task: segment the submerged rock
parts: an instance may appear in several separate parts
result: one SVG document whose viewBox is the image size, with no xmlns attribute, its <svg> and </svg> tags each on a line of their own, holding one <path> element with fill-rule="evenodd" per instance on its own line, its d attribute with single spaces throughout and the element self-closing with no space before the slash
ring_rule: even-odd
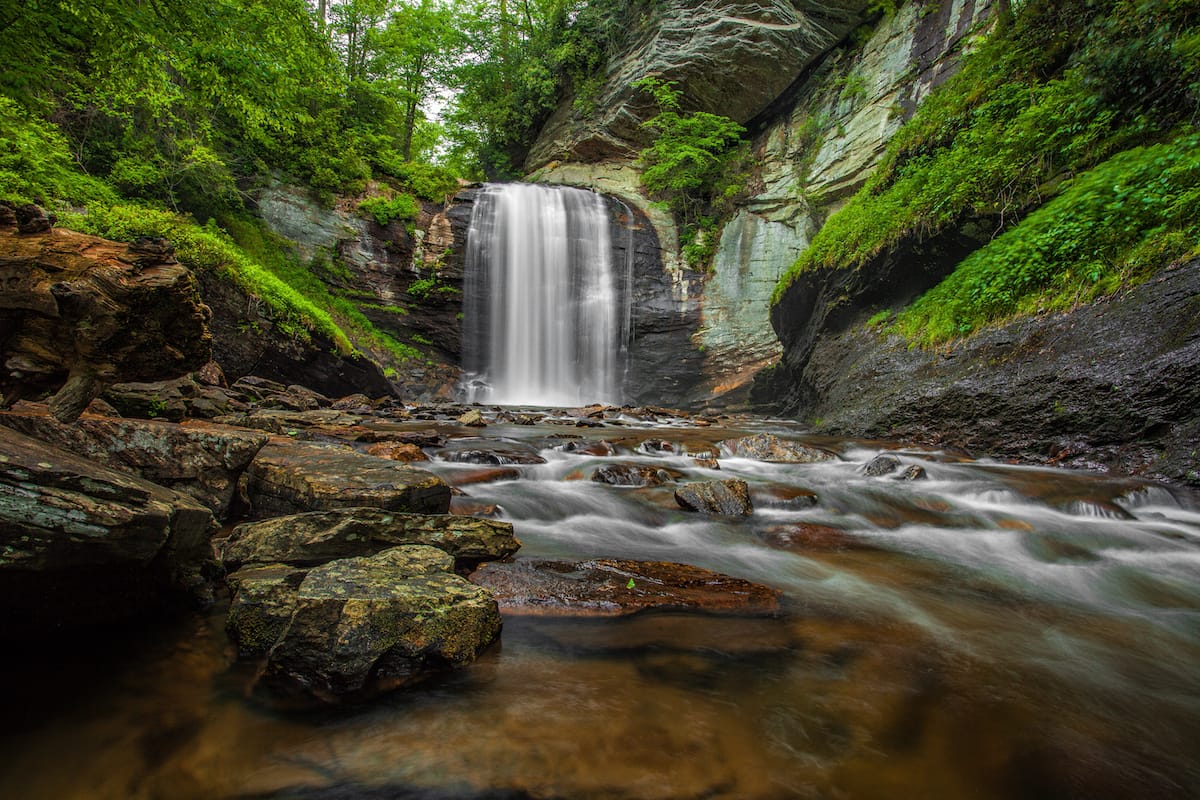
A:
<svg viewBox="0 0 1200 800">
<path fill-rule="evenodd" d="M 664 562 L 599 559 L 586 561 L 517 560 L 511 563 L 488 563 L 472 574 L 469 580 L 492 591 L 503 613 L 518 615 L 578 616 L 622 616 L 650 609 L 687 609 L 754 614 L 771 614 L 780 611 L 781 592 L 772 588 L 689 565 Z"/>
<path fill-rule="evenodd" d="M 389 510 L 428 513 L 445 513 L 449 507 L 450 489 L 440 478 L 428 472 L 389 460 L 366 455 L 344 446 L 273 440 L 259 452 L 239 481 L 239 490 L 250 505 L 255 518 L 331 509 L 366 506 Z"/>
<path fill-rule="evenodd" d="M 906 468 L 898 478 L 908 481 L 923 480 L 928 478 L 927 472 L 922 466 L 913 464 Z"/>
<path fill-rule="evenodd" d="M 221 543 L 220 556 L 227 569 L 234 570 L 251 563 L 311 566 L 346 557 L 367 556 L 398 545 L 418 544 L 436 547 L 449 553 L 458 561 L 475 562 L 506 557 L 521 547 L 510 523 L 466 516 L 409 514 L 389 512 L 374 508 L 350 508 L 280 517 L 239 526 Z"/>
<path fill-rule="evenodd" d="M 684 476 L 681 472 L 650 465 L 630 464 L 612 464 L 599 467 L 591 474 L 591 481 L 619 486 L 657 486 L 675 481 Z"/>
<path fill-rule="evenodd" d="M 496 603 L 487 591 L 452 573 L 453 557 L 439 549 L 412 544 L 389 549 L 370 557 L 343 559 L 314 568 L 302 580 L 292 596 L 286 589 L 290 576 L 281 570 L 250 576 L 257 584 L 253 600 L 239 606 L 238 617 L 229 617 L 236 638 L 258 649 L 285 613 L 289 618 L 268 653 L 266 664 L 257 687 L 278 698 L 328 702 L 364 700 L 379 693 L 420 680 L 430 673 L 467 664 L 497 638 L 502 624 Z M 246 588 L 246 575 L 239 579 Z"/>
<path fill-rule="evenodd" d="M 205 599 L 210 591 L 203 573 L 212 559 L 209 547 L 212 513 L 190 497 L 93 462 L 0 426 L 0 600 L 6 613 L 0 627 L 15 629 L 104 622 L 153 612 L 169 596 Z"/>
<path fill-rule="evenodd" d="M 752 459 L 774 463 L 815 463 L 833 460 L 836 458 L 832 453 L 783 439 L 772 434 L 764 433 L 742 438 L 722 441 L 721 445 L 725 452 L 732 456 Z"/>
<path fill-rule="evenodd" d="M 545 459 L 534 451 L 517 447 L 501 447 L 478 448 L 451 450 L 442 455 L 447 462 L 500 466 L 524 464 L 529 465 L 546 463 Z"/>
<path fill-rule="evenodd" d="M 723 481 L 709 481 L 686 484 L 675 490 L 675 501 L 686 510 L 726 516 L 745 516 L 753 513 L 753 506 L 749 493 L 748 483 L 737 479 Z"/>
</svg>

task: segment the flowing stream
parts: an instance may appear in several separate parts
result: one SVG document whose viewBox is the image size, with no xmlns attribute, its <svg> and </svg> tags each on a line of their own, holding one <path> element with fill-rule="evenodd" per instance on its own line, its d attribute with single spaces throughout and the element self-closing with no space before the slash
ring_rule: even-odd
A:
<svg viewBox="0 0 1200 800">
<path fill-rule="evenodd" d="M 510 404 L 579 405 L 589 402 L 620 403 L 628 343 L 631 264 L 614 264 L 608 207 L 602 195 L 577 188 L 523 184 L 489 184 L 477 195 L 469 229 L 464 282 L 464 384 L 470 401 Z"/>
<path fill-rule="evenodd" d="M 8 654 L 0 795 L 17 798 L 421 797 L 558 798 L 1194 798 L 1200 796 L 1200 507 L 1194 494 L 1128 480 L 970 460 L 941 452 L 895 450 L 901 463 L 925 468 L 927 480 L 869 477 L 862 468 L 887 444 L 813 438 L 787 423 L 741 419 L 650 422 L 626 416 L 596 428 L 575 428 L 570 416 L 533 425 L 494 424 L 481 430 L 428 422 L 386 422 L 393 429 L 434 428 L 452 438 L 429 466 L 465 491 L 455 504 L 496 507 L 525 544 L 517 557 L 657 559 L 690 563 L 768 584 L 785 593 L 785 613 L 774 618 L 651 612 L 624 619 L 506 618 L 501 641 L 470 667 L 362 707 L 302 715 L 280 715 L 242 696 L 249 668 L 235 667 L 218 610 L 169 627 L 90 640 L 64 635 L 60 648 Z M 756 511 L 737 520 L 685 513 L 673 502 L 672 487 L 618 488 L 589 480 L 595 469 L 611 462 L 649 464 L 681 471 L 684 480 L 742 478 L 749 482 Z M 720 455 L 718 471 L 699 466 L 688 454 L 714 450 L 721 440 L 765 430 L 829 449 L 839 458 L 818 464 L 774 464 Z M 541 455 L 545 463 L 513 466 L 520 478 L 480 483 L 480 468 L 444 459 L 456 447 Z M 818 494 L 815 507 L 793 505 L 797 488 Z"/>
</svg>

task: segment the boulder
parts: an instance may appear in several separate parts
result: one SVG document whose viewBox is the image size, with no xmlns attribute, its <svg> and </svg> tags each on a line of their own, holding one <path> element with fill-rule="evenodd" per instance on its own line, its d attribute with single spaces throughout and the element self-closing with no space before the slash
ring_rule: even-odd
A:
<svg viewBox="0 0 1200 800">
<path fill-rule="evenodd" d="M 443 454 L 444 459 L 449 462 L 499 466 L 524 464 L 529 465 L 546 463 L 545 459 L 534 451 L 513 446 L 505 447 L 473 448 L 469 449 L 449 450 Z"/>
<path fill-rule="evenodd" d="M 287 514 L 365 506 L 389 510 L 425 513 L 445 513 L 449 507 L 450 489 L 440 478 L 428 472 L 400 463 L 359 453 L 348 446 L 330 445 L 275 439 L 260 450 L 239 481 L 239 493 L 249 504 L 256 519 Z"/>
<path fill-rule="evenodd" d="M 239 477 L 268 439 L 265 434 L 195 422 L 184 425 L 169 422 L 84 415 L 71 426 L 60 423 L 39 407 L 30 406 L 39 411 L 0 412 L 0 424 L 77 454 L 92 461 L 126 472 L 189 495 L 205 506 L 220 520 L 228 516 Z"/>
<path fill-rule="evenodd" d="M 722 441 L 721 446 L 728 455 L 773 463 L 815 463 L 832 460 L 836 458 L 832 453 L 803 445 L 797 442 L 782 439 L 776 435 L 764 433 L 742 438 Z"/>
<path fill-rule="evenodd" d="M 928 478 L 927 472 L 922 466 L 913 464 L 907 467 L 898 478 L 908 481 L 924 480 Z"/>
<path fill-rule="evenodd" d="M 373 456 L 406 463 L 429 460 L 429 458 L 419 446 L 401 442 L 380 442 L 367 448 L 366 453 Z"/>
<path fill-rule="evenodd" d="M 863 466 L 863 474 L 872 477 L 880 477 L 894 472 L 900 468 L 901 464 L 900 459 L 890 454 L 880 454 Z"/>
<path fill-rule="evenodd" d="M 246 405 L 233 396 L 226 389 L 202 381 L 197 376 L 191 375 L 167 381 L 118 383 L 108 388 L 103 397 L 123 416 L 143 418 L 161 418 L 176 422 L 188 417 L 209 419 L 246 410 Z"/>
<path fill-rule="evenodd" d="M 487 591 L 452 573 L 453 557 L 437 548 L 414 545 L 390 548 L 370 557 L 337 560 L 310 570 L 290 600 L 279 590 L 280 603 L 260 603 L 263 615 L 252 614 L 246 605 L 235 622 L 240 626 L 261 620 L 265 631 L 291 606 L 288 622 L 269 651 L 258 687 L 278 698 L 326 701 L 357 701 L 421 679 L 431 672 L 466 665 L 499 636 L 501 621 L 496 604 Z M 276 572 L 275 588 L 286 585 L 288 578 Z M 239 627 L 234 629 L 239 641 L 244 638 Z M 268 609 L 277 616 L 265 619 Z"/>
<path fill-rule="evenodd" d="M 204 365 L 211 357 L 212 340 L 207 327 L 210 311 L 201 303 L 194 275 L 177 262 L 165 240 L 149 239 L 127 245 L 57 228 L 19 235 L 12 226 L 0 229 L 0 310 L 6 321 L 0 328 L 0 392 L 9 404 L 19 399 L 52 394 L 49 403 L 52 414 L 61 421 L 71 422 L 109 385 L 123 381 L 150 381 L 179 376 Z"/>
<path fill-rule="evenodd" d="M 202 575 L 212 558 L 209 544 L 213 514 L 190 497 L 84 459 L 0 425 L 0 604 L 5 610 L 2 627 L 15 629 L 105 622 L 155 611 L 170 597 L 204 598 L 210 588 Z"/>
<path fill-rule="evenodd" d="M 401 545 L 418 544 L 436 547 L 449 553 L 458 561 L 473 562 L 503 558 L 515 552 L 520 547 L 510 523 L 465 516 L 406 514 L 371 508 L 350 508 L 331 511 L 306 513 L 239 525 L 220 545 L 220 556 L 228 570 L 235 570 L 247 564 L 287 564 L 297 566 L 312 566 L 347 557 L 372 555 L 382 550 Z"/>
<path fill-rule="evenodd" d="M 457 423 L 470 427 L 485 427 L 486 423 L 481 413 L 475 409 L 467 411 L 457 418 Z"/>
<path fill-rule="evenodd" d="M 684 476 L 681 472 L 650 465 L 634 464 L 609 464 L 597 468 L 591 475 L 591 481 L 620 486 L 657 486 L 677 480 Z"/>
<path fill-rule="evenodd" d="M 297 591 L 307 574 L 307 569 L 280 564 L 249 566 L 228 575 L 226 579 L 232 598 L 226 621 L 226 630 L 240 657 L 258 657 L 266 654 L 287 628 L 294 610 Z"/>
<path fill-rule="evenodd" d="M 677 504 L 686 510 L 726 516 L 745 516 L 753 513 L 753 506 L 749 493 L 748 484 L 744 481 L 736 479 L 721 481 L 709 481 L 686 484 L 676 489 L 674 494 Z"/>
<path fill-rule="evenodd" d="M 505 614 L 549 616 L 622 616 L 650 609 L 686 609 L 747 614 L 772 614 L 780 611 L 781 592 L 772 588 L 694 566 L 664 562 L 599 559 L 579 562 L 519 559 L 510 563 L 489 563 L 472 573 L 470 581 L 491 591 Z"/>
</svg>

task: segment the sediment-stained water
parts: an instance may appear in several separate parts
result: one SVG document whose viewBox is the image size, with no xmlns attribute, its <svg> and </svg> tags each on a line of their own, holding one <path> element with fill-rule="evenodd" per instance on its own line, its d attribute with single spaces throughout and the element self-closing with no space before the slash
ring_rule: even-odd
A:
<svg viewBox="0 0 1200 800">
<path fill-rule="evenodd" d="M 74 636 L 5 659 L 6 719 L 0 761 L 0 795 L 24 798 L 433 797 L 640 798 L 1190 798 L 1200 796 L 1200 509 L 1195 494 L 1131 480 L 975 461 L 956 455 L 809 437 L 783 423 L 743 420 L 723 426 L 651 425 L 626 417 L 599 427 L 493 425 L 481 431 L 442 427 L 455 438 L 428 466 L 452 483 L 477 480 L 480 466 L 444 460 L 449 448 L 541 455 L 545 463 L 505 465 L 520 477 L 466 485 L 456 503 L 495 508 L 525 543 L 517 558 L 618 558 L 684 561 L 782 589 L 785 612 L 776 618 L 670 612 L 611 619 L 507 617 L 501 642 L 472 666 L 362 707 L 306 714 L 280 714 L 243 697 L 251 667 L 234 664 L 219 609 L 173 624 L 88 638 Z M 659 466 L 684 473 L 682 480 L 743 478 L 756 508 L 748 518 L 710 518 L 678 509 L 672 485 L 619 488 L 590 480 L 596 468 L 613 463 Z M 726 455 L 716 442 L 765 430 L 836 453 L 834 461 L 779 465 Z M 863 467 L 884 450 L 898 457 L 899 468 L 874 478 Z M 693 454 L 715 452 L 720 469 L 700 467 Z M 911 464 L 924 469 L 923 480 L 899 479 Z M 817 503 L 797 502 L 798 490 L 814 492 Z"/>
</svg>

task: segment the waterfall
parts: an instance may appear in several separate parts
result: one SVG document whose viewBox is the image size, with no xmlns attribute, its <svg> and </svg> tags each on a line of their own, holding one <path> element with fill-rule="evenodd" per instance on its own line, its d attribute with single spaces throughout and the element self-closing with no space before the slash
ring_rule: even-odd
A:
<svg viewBox="0 0 1200 800">
<path fill-rule="evenodd" d="M 621 276 L 615 269 L 609 210 L 603 196 L 576 188 L 519 184 L 488 184 L 481 190 L 474 205 L 468 234 L 464 289 L 464 382 L 467 400 L 514 405 L 577 406 L 595 402 L 620 403 L 628 347 L 632 248 L 626 246 Z"/>
</svg>

